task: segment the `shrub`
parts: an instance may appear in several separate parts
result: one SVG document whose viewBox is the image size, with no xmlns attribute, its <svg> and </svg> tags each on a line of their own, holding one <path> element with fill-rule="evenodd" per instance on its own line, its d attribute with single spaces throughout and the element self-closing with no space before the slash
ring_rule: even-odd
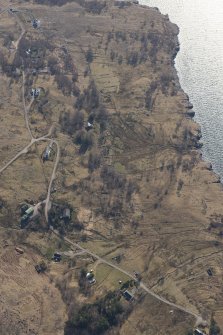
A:
<svg viewBox="0 0 223 335">
<path fill-rule="evenodd" d="M 139 58 L 138 53 L 139 52 L 131 52 L 130 55 L 127 56 L 127 64 L 130 65 L 134 66 L 135 67 L 138 63 Z"/>
<path fill-rule="evenodd" d="M 51 75 L 55 75 L 60 73 L 60 70 L 58 66 L 58 62 L 56 57 L 52 56 L 50 58 L 49 56 L 48 63 L 49 64 L 47 64 L 50 71 Z"/>
<path fill-rule="evenodd" d="M 11 43 L 14 39 L 14 37 L 12 33 L 10 32 L 6 32 L 8 33 L 4 36 L 3 45 L 5 47 L 9 47 Z"/>
<path fill-rule="evenodd" d="M 93 146 L 93 134 L 91 132 L 87 132 L 80 130 L 77 134 L 74 141 L 76 144 L 80 145 L 79 153 L 82 154 L 83 154 L 89 149 Z"/>
<path fill-rule="evenodd" d="M 94 59 L 94 55 L 92 50 L 93 49 L 89 48 L 88 49 L 85 56 L 86 60 L 88 63 L 92 63 Z"/>
<path fill-rule="evenodd" d="M 84 116 L 82 112 L 80 111 L 75 111 L 77 112 L 73 112 L 72 114 L 67 112 L 63 113 L 60 117 L 60 122 L 62 131 L 65 133 L 66 133 L 71 136 L 77 131 L 81 130 L 83 128 L 84 122 Z"/>
<path fill-rule="evenodd" d="M 153 94 L 156 90 L 158 86 L 157 82 L 155 81 L 153 81 L 148 89 L 147 88 L 145 99 L 145 107 L 150 111 L 152 109 L 153 103 Z"/>
<path fill-rule="evenodd" d="M 118 188 L 123 189 L 125 186 L 126 182 L 126 178 L 121 175 L 117 172 L 112 167 L 104 166 L 101 171 L 101 177 L 103 180 L 104 184 L 106 184 L 107 188 L 110 189 L 116 189 Z"/>
<path fill-rule="evenodd" d="M 67 323 L 65 329 L 65 335 L 71 334 L 75 335 L 90 334 L 98 335 L 100 334 L 104 334 L 106 330 L 111 328 L 112 326 L 116 326 L 123 315 L 124 311 L 122 306 L 119 300 L 118 294 L 114 292 L 110 292 L 104 297 L 92 304 L 88 304 L 82 307 L 78 312 L 73 314 L 70 319 Z"/>
<path fill-rule="evenodd" d="M 57 74 L 55 77 L 55 78 L 57 85 L 58 89 L 62 91 L 64 95 L 71 95 L 72 91 L 72 83 L 67 76 L 66 76 L 62 74 Z"/>
<path fill-rule="evenodd" d="M 100 164 L 101 160 L 100 156 L 97 152 L 93 151 L 91 151 L 89 155 L 88 162 L 88 168 L 90 172 L 92 172 L 96 169 L 100 167 Z"/>
<path fill-rule="evenodd" d="M 211 321 L 210 330 L 209 334 L 212 335 L 217 335 L 221 334 L 220 328 L 219 327 L 214 319 L 212 317 Z"/>
</svg>

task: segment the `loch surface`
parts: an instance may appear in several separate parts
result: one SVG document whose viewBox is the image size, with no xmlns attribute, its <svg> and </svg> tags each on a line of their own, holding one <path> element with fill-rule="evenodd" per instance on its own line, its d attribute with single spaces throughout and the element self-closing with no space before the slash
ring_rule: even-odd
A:
<svg viewBox="0 0 223 335">
<path fill-rule="evenodd" d="M 180 30 L 179 38 L 180 44 L 180 51 L 177 56 L 176 61 L 176 66 L 181 85 L 184 90 L 189 96 L 191 101 L 194 106 L 195 120 L 201 125 L 203 146 L 202 151 L 204 158 L 212 163 L 213 168 L 216 173 L 220 175 L 223 182 L 223 4 L 221 0 L 140 0 L 140 4 L 156 7 L 164 14 L 168 14 L 171 21 L 177 24 Z"/>
</svg>

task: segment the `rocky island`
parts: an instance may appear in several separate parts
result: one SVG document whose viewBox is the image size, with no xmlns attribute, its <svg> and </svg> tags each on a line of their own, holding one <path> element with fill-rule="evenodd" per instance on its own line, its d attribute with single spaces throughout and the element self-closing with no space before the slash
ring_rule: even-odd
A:
<svg viewBox="0 0 223 335">
<path fill-rule="evenodd" d="M 187 95 L 180 87 L 174 64 L 175 56 L 179 50 L 178 27 L 156 9 L 138 5 L 137 1 L 55 0 L 3 0 L 0 11 L 0 107 L 1 111 L 0 172 L 0 334 L 59 335 L 117 334 L 124 335 L 193 334 L 197 326 L 202 334 L 220 334 L 223 329 L 222 301 L 223 205 L 222 187 L 219 177 L 214 174 L 210 164 L 203 161 L 200 152 L 201 129 L 193 120 L 193 111 Z"/>
</svg>

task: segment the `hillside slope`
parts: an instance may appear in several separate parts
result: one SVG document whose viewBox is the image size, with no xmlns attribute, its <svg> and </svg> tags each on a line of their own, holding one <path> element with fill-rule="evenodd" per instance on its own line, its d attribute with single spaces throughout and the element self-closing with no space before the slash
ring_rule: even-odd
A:
<svg viewBox="0 0 223 335">
<path fill-rule="evenodd" d="M 223 207 L 222 186 L 208 163 L 203 161 L 200 152 L 200 128 L 192 119 L 188 98 L 180 87 L 174 65 L 174 59 L 179 48 L 177 38 L 178 28 L 157 10 L 121 1 L 74 1 L 62 6 L 48 6 L 49 1 L 20 2 L 14 1 L 13 6 L 18 6 L 20 12 L 16 14 L 3 13 L 1 24 L 1 52 L 3 56 L 1 79 L 1 128 L 2 140 L 0 144 L 2 167 L 29 143 L 29 134 L 26 127 L 22 94 L 23 82 L 27 107 L 31 101 L 30 88 L 39 86 L 43 93 L 30 104 L 29 117 L 30 128 L 34 138 L 40 138 L 52 130 L 50 138 L 56 140 L 60 148 L 59 162 L 52 188 L 49 224 L 65 236 L 108 261 L 118 264 L 114 257 L 120 256 L 118 266 L 130 273 L 139 272 L 145 285 L 161 296 L 210 322 L 212 315 L 223 330 L 222 307 L 222 245 Z M 28 246 L 38 257 L 49 258 L 47 275 L 61 290 L 64 302 L 57 303 L 63 315 L 65 302 L 69 320 L 74 320 L 71 298 L 75 295 L 78 306 L 96 301 L 109 291 L 117 289 L 122 274 L 90 256 L 80 255 L 68 244 L 60 243 L 49 231 L 44 216 L 44 202 L 37 222 L 20 231 L 20 205 L 26 201 L 36 204 L 45 200 L 58 149 L 54 144 L 52 158 L 43 163 L 42 155 L 48 144 L 40 141 L 32 145 L 29 150 L 0 174 L 1 196 L 0 223 L 3 229 L 12 228 L 18 229 L 20 237 L 19 244 Z M 193 317 L 153 298 L 142 290 L 132 307 L 118 325 L 108 331 L 112 334 L 185 334 L 196 323 Z M 81 268 L 95 269 L 97 283 L 85 291 L 77 289 L 80 284 L 79 273 Z M 49 255 L 56 247 L 68 253 L 61 264 L 52 264 Z M 60 219 L 60 208 L 70 207 L 72 215 L 69 223 Z M 28 11 L 40 20 L 40 29 L 33 29 Z M 22 26 L 26 30 L 16 50 L 11 41 L 17 39 Z M 33 62 L 26 52 L 30 47 L 33 51 Z M 8 26 L 14 37 L 7 36 Z M 12 305 L 8 293 L 7 305 Z M 22 75 L 23 70 L 25 74 L 25 84 Z M 6 256 L 2 250 L 2 260 Z M 36 51 L 39 55 L 36 61 Z"/>
</svg>

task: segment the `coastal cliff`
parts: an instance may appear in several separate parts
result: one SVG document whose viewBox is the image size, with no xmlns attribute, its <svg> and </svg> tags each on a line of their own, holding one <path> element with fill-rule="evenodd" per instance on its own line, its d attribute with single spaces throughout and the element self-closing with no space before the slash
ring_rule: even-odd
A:
<svg viewBox="0 0 223 335">
<path fill-rule="evenodd" d="M 56 147 L 50 159 L 42 162 L 47 143 L 38 142 L 0 175 L 1 195 L 0 221 L 1 225 L 1 263 L 5 270 L 0 273 L 2 280 L 10 277 L 10 282 L 0 289 L 7 293 L 1 307 L 3 324 L 9 335 L 14 333 L 7 325 L 18 318 L 23 319 L 23 332 L 29 334 L 28 324 L 29 315 L 19 298 L 17 308 L 12 304 L 10 291 L 13 287 L 16 296 L 27 272 L 21 270 L 17 276 L 7 264 L 8 252 L 12 259 L 13 247 L 5 248 L 3 241 L 7 240 L 9 245 L 20 244 L 26 251 L 26 263 L 35 279 L 33 288 L 24 290 L 34 301 L 38 301 L 34 291 L 37 286 L 40 296 L 44 296 L 45 286 L 55 283 L 57 288 L 49 286 L 47 293 L 49 310 L 53 311 L 54 299 L 57 303 L 58 326 L 54 334 L 62 334 L 63 322 L 67 321 L 64 334 L 87 334 L 101 328 L 101 333 L 126 335 L 141 334 L 190 334 L 199 315 L 210 324 L 214 319 L 223 330 L 222 308 L 223 196 L 219 177 L 214 174 L 209 163 L 203 161 L 200 152 L 201 131 L 199 125 L 194 122 L 192 107 L 185 92 L 181 89 L 174 64 L 174 60 L 179 49 L 178 28 L 156 9 L 124 1 L 61 1 L 57 2 L 36 0 L 12 3 L 22 11 L 13 16 L 6 12 L 3 17 L 1 28 L 5 35 L 8 27 L 16 40 L 22 21 L 25 31 L 17 50 L 12 50 L 11 42 L 1 39 L 1 82 L 1 110 L 2 116 L 1 131 L 4 136 L 0 149 L 3 166 L 28 143 L 28 133 L 24 119 L 21 92 L 22 74 L 25 70 L 25 99 L 30 106 L 29 119 L 31 131 L 36 139 L 45 135 L 54 124 L 51 136 L 60 148 L 59 162 L 50 198 L 49 224 L 47 225 L 42 207 L 37 221 L 30 222 L 25 229 L 19 230 L 20 205 L 25 202 L 36 204 L 44 202 L 56 157 Z M 134 303 L 124 301 L 120 318 L 103 321 L 96 327 L 85 315 L 94 311 L 92 318 L 99 313 L 97 307 L 108 298 L 107 292 L 118 292 L 121 284 L 132 278 L 109 265 L 110 262 L 133 276 L 135 271 L 149 290 L 135 289 Z M 31 268 L 41 257 L 47 264 L 47 274 L 51 284 L 46 284 L 46 276 L 38 283 L 38 276 Z M 33 316 L 32 327 L 38 334 L 51 334 L 50 321 L 44 316 L 42 326 L 38 330 L 38 321 Z M 33 29 L 27 16 L 28 10 L 41 21 L 41 29 Z M 52 263 L 51 257 L 56 249 L 64 254 L 64 261 L 59 264 Z M 30 90 L 39 86 L 44 93 L 31 104 Z M 94 271 L 96 282 L 92 287 L 85 282 L 85 271 Z M 38 49 L 38 64 L 29 60 L 27 51 Z M 168 304 L 147 293 L 150 289 L 173 305 Z M 65 220 L 61 209 L 69 208 L 72 216 Z M 60 234 L 58 239 L 49 229 L 50 224 Z M 76 242 L 88 252 L 74 247 Z M 20 303 L 23 315 L 17 316 Z M 40 302 L 36 315 L 42 314 Z M 9 228 L 19 229 L 18 233 L 10 232 Z M 83 314 L 87 321 L 81 324 Z M 21 268 L 26 264 L 21 260 Z"/>
</svg>

